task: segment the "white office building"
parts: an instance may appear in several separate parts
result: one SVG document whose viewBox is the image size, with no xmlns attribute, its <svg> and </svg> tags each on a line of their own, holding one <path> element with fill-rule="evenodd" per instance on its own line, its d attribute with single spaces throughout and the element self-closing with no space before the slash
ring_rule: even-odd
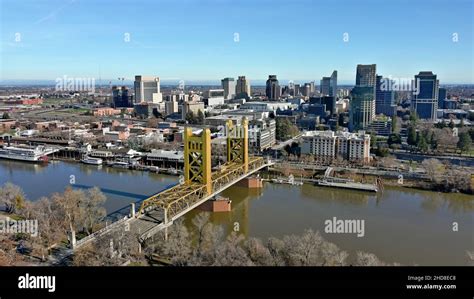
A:
<svg viewBox="0 0 474 299">
<path fill-rule="evenodd" d="M 146 76 L 136 75 L 134 83 L 135 99 L 135 103 L 148 102 L 155 103 L 159 103 L 163 102 L 162 94 L 160 91 L 160 78 L 158 77 Z"/>
</svg>

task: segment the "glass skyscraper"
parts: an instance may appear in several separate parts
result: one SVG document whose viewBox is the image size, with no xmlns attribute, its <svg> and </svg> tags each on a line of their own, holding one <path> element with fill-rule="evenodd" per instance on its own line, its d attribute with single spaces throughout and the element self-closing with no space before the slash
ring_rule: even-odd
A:
<svg viewBox="0 0 474 299">
<path fill-rule="evenodd" d="M 376 80 L 376 67 L 375 63 L 370 65 L 357 65 L 356 82 L 356 86 L 351 91 L 350 114 L 350 119 L 349 130 L 354 131 L 367 128 L 373 120 L 375 116 Z"/>
<path fill-rule="evenodd" d="M 438 93 L 439 83 L 437 79 L 437 76 L 430 71 L 422 71 L 417 75 L 415 75 L 415 89 L 411 104 L 412 111 L 415 111 L 420 119 L 425 119 L 433 121 L 436 121 L 437 117 L 438 101 Z"/>
<path fill-rule="evenodd" d="M 388 83 L 389 78 L 382 78 L 382 76 L 376 76 L 376 95 L 375 106 L 376 114 L 383 114 L 387 116 L 392 116 L 396 113 L 395 96 L 392 90 L 382 88 L 382 82 L 385 82 L 385 86 L 392 85 Z"/>
</svg>

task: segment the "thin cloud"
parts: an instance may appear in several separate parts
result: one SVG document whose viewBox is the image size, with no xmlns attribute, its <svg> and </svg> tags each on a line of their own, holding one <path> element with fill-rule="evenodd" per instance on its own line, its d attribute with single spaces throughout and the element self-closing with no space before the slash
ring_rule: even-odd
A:
<svg viewBox="0 0 474 299">
<path fill-rule="evenodd" d="M 65 8 L 75 2 L 77 0 L 70 0 L 69 2 L 61 6 L 55 10 L 54 10 L 44 17 L 38 20 L 34 23 L 36 25 L 44 23 L 44 22 L 54 18 Z"/>
</svg>

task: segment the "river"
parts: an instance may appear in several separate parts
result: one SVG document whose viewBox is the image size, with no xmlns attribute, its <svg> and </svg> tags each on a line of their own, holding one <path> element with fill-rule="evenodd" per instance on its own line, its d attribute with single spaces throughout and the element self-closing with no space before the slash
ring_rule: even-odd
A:
<svg viewBox="0 0 474 299">
<path fill-rule="evenodd" d="M 324 237 L 346 251 L 353 257 L 356 251 L 367 251 L 375 254 L 382 260 L 388 262 L 396 262 L 406 265 L 467 265 L 467 250 L 474 251 L 474 201 L 472 196 L 461 194 L 448 194 L 397 187 L 386 186 L 384 192 L 376 194 L 312 186 L 308 184 L 301 186 L 277 185 L 266 182 L 261 190 L 255 190 L 238 187 L 231 187 L 222 194 L 232 200 L 232 212 L 216 213 L 212 214 L 211 221 L 224 227 L 227 232 L 238 226 L 240 232 L 247 236 L 257 237 L 265 239 L 272 236 L 279 237 L 289 234 L 300 234 L 306 229 L 319 230 Z M 22 187 L 28 199 L 33 200 L 63 191 L 73 178 L 76 188 L 100 187 L 107 196 L 106 209 L 110 213 L 177 183 L 177 177 L 144 172 L 56 161 L 44 165 L 4 160 L 0 160 L 0 185 L 10 181 Z M 325 233 L 325 221 L 334 217 L 342 219 L 364 220 L 365 233 L 363 237 L 359 237 L 355 234 L 333 234 Z M 188 226 L 196 213 L 206 213 L 195 209 L 184 217 Z M 453 231 L 454 223 L 457 223 L 458 231 Z"/>
</svg>

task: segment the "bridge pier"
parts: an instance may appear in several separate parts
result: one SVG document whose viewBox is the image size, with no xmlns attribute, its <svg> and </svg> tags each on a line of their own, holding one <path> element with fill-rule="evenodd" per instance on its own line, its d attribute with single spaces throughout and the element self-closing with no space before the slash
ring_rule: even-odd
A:
<svg viewBox="0 0 474 299">
<path fill-rule="evenodd" d="M 135 203 L 131 203 L 131 218 L 135 218 L 136 214 L 135 216 Z"/>
</svg>

